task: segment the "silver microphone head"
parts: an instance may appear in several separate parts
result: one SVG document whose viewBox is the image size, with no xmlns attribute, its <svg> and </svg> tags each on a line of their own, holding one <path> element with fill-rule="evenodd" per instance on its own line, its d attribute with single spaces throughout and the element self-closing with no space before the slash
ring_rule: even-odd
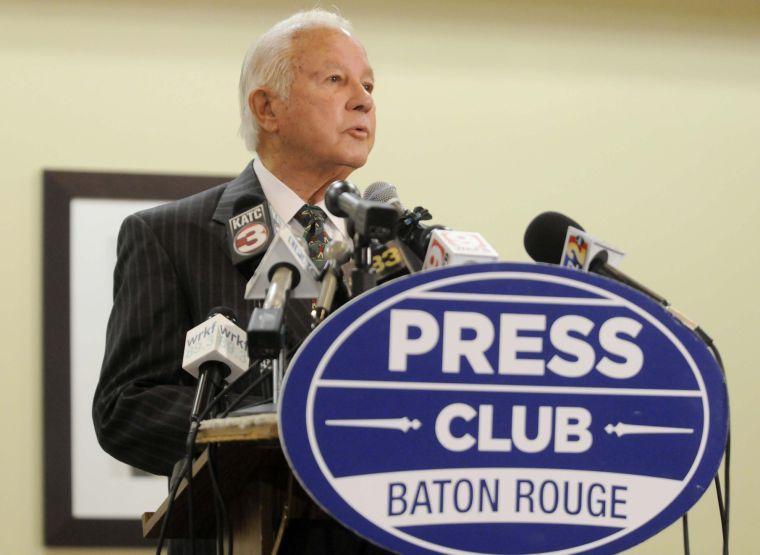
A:
<svg viewBox="0 0 760 555">
<path fill-rule="evenodd" d="M 404 208 L 400 201 L 396 187 L 388 182 L 379 181 L 369 185 L 363 192 L 363 200 L 377 201 L 394 206 L 399 212 L 403 212 Z"/>
<path fill-rule="evenodd" d="M 325 260 L 330 261 L 332 260 L 336 262 L 338 266 L 345 264 L 351 256 L 352 252 L 350 248 L 346 242 L 337 239 L 331 241 L 325 246 L 324 255 Z"/>
</svg>

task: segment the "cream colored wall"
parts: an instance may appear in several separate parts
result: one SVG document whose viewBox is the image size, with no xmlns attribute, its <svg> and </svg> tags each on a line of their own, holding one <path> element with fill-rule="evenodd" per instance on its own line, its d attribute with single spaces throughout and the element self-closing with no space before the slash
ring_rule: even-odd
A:
<svg viewBox="0 0 760 555">
<path fill-rule="evenodd" d="M 722 349 L 730 378 L 734 439 L 733 552 L 750 554 L 755 544 L 755 499 L 760 493 L 756 471 L 759 374 L 755 363 L 760 315 L 757 301 L 760 157 L 760 17 L 756 2 L 609 2 L 339 2 L 365 42 L 377 73 L 378 141 L 370 163 L 354 176 L 358 185 L 381 179 L 396 183 L 406 204 L 425 203 L 443 223 L 484 233 L 507 260 L 526 260 L 521 244 L 524 227 L 535 214 L 546 209 L 562 210 L 630 254 L 623 268 L 662 293 L 707 327 Z M 236 136 L 235 86 L 242 53 L 252 38 L 297 7 L 311 7 L 312 2 L 68 2 L 0 2 L 0 139 L 3 264 L 0 280 L 4 292 L 0 384 L 0 436 L 4 441 L 0 478 L 0 552 L 6 554 L 49 553 L 42 545 L 41 388 L 41 260 L 55 245 L 41 245 L 41 173 L 43 168 L 235 174 L 249 158 Z M 713 491 L 709 491 L 692 513 L 692 554 L 718 553 L 720 535 Z M 680 552 L 680 527 L 674 526 L 629 553 L 648 555 Z M 55 549 L 61 555 L 93 552 Z"/>
</svg>

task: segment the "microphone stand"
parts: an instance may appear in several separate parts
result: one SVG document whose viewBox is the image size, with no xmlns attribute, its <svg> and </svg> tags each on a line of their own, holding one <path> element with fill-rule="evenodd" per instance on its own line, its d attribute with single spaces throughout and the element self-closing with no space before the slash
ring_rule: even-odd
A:
<svg viewBox="0 0 760 555">
<path fill-rule="evenodd" d="M 272 402 L 264 404 L 257 405 L 249 410 L 242 409 L 248 414 L 276 412 L 284 373 L 287 365 L 286 356 L 286 339 L 287 333 L 284 318 L 285 305 L 291 290 L 297 286 L 299 281 L 299 273 L 291 265 L 283 263 L 272 268 L 270 272 L 270 283 L 266 293 L 263 306 L 255 308 L 252 315 L 248 326 L 249 348 L 258 357 L 270 360 L 272 371 Z"/>
<path fill-rule="evenodd" d="M 622 272 L 607 264 L 608 256 L 607 251 L 602 251 L 590 262 L 589 271 L 622 283 L 647 295 L 661 305 L 678 321 L 693 332 L 707 347 L 716 359 L 725 381 L 726 373 L 721 356 L 713 340 L 700 325 L 686 316 L 672 305 L 667 299 L 645 286 L 634 280 Z M 723 539 L 722 554 L 729 555 L 730 495 L 731 430 L 730 425 L 730 411 L 727 441 L 724 450 L 724 479 L 723 484 L 726 489 L 722 491 L 719 472 L 714 478 L 716 488 Z M 688 519 L 686 513 L 682 517 L 683 534 L 685 553 L 689 553 Z"/>
<path fill-rule="evenodd" d="M 376 285 L 376 278 L 374 272 L 372 272 L 372 253 L 369 245 L 370 241 L 366 237 L 362 237 L 358 233 L 354 235 L 354 267 L 351 273 L 351 296 L 355 297 L 375 287 Z"/>
</svg>

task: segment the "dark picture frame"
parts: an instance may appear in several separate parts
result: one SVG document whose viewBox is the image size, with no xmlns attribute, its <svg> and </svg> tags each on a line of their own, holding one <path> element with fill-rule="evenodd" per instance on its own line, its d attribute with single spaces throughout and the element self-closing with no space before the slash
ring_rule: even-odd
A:
<svg viewBox="0 0 760 555">
<path fill-rule="evenodd" d="M 43 256 L 43 326 L 44 490 L 44 542 L 49 546 L 120 547 L 149 547 L 152 542 L 142 539 L 140 519 L 100 518 L 76 518 L 73 510 L 72 463 L 73 455 L 72 426 L 71 310 L 71 204 L 74 199 L 153 200 L 172 200 L 193 194 L 231 180 L 230 176 L 203 176 L 61 171 L 47 169 L 43 174 L 43 244 L 40 251 Z M 146 512 L 154 507 L 145 507 Z"/>
</svg>

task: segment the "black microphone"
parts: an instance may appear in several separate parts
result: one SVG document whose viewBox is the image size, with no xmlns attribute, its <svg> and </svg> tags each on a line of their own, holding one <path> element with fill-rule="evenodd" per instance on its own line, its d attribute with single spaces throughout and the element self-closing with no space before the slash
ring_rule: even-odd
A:
<svg viewBox="0 0 760 555">
<path fill-rule="evenodd" d="M 250 193 L 246 193 L 237 198 L 233 206 L 232 215 L 227 224 L 227 245 L 233 264 L 249 279 L 253 273 L 259 257 L 266 251 L 272 241 L 273 229 L 266 200 L 259 196 Z"/>
<path fill-rule="evenodd" d="M 524 236 L 524 246 L 526 251 L 534 261 L 560 265 L 562 257 L 568 227 L 574 227 L 585 232 L 582 226 L 570 218 L 558 212 L 548 211 L 540 214 L 533 219 L 526 229 Z"/>
<path fill-rule="evenodd" d="M 375 201 L 389 204 L 397 209 L 399 215 L 398 220 L 397 236 L 399 240 L 411 253 L 403 253 L 409 258 L 409 254 L 413 255 L 417 260 L 410 260 L 413 271 L 418 271 L 421 267 L 421 261 L 424 260 L 430 243 L 433 231 L 440 229 L 449 229 L 442 225 L 425 225 L 420 222 L 432 219 L 432 217 L 428 210 L 420 206 L 416 207 L 412 210 L 405 209 L 400 201 L 396 187 L 390 183 L 379 181 L 368 186 L 365 190 L 363 196 L 365 200 Z"/>
<path fill-rule="evenodd" d="M 395 237 L 398 217 L 398 213 L 392 206 L 379 202 L 362 199 L 357 188 L 349 182 L 344 180 L 340 180 L 332 183 L 328 188 L 325 194 L 325 204 L 327 208 L 333 215 L 348 219 L 353 225 L 354 232 L 363 240 L 376 239 L 380 241 L 387 241 Z"/>
<path fill-rule="evenodd" d="M 571 226 L 583 231 L 583 227 L 570 218 L 560 213 L 550 211 L 538 215 L 529 223 L 524 236 L 524 245 L 527 252 L 532 259 L 538 262 L 544 262 L 559 265 L 562 259 L 567 230 Z M 649 296 L 665 306 L 669 306 L 668 300 L 607 263 L 608 257 L 608 252 L 602 249 L 589 264 L 589 271 L 620 282 Z"/>
</svg>

